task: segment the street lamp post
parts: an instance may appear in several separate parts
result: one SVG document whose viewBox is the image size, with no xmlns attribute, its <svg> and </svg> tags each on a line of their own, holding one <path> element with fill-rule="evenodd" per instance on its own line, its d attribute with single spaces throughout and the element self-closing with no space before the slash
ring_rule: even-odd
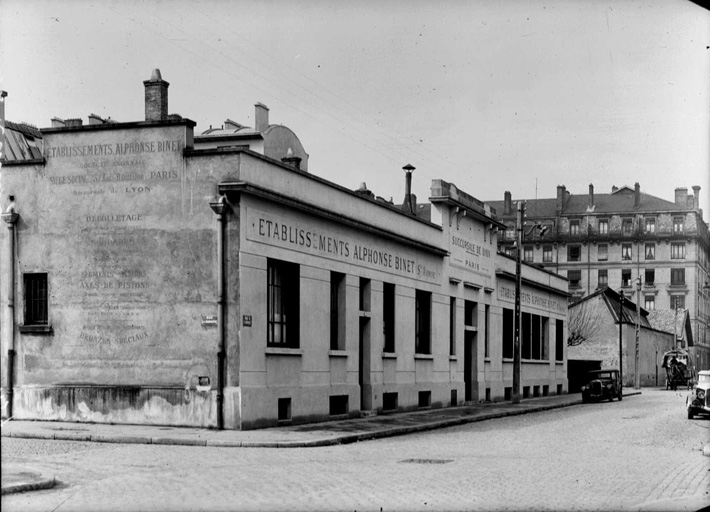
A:
<svg viewBox="0 0 710 512">
<path fill-rule="evenodd" d="M 622 338 L 623 316 L 624 292 L 622 289 L 620 292 L 619 325 L 619 370 L 620 388 L 624 389 L 623 388 L 623 349 Z"/>
</svg>

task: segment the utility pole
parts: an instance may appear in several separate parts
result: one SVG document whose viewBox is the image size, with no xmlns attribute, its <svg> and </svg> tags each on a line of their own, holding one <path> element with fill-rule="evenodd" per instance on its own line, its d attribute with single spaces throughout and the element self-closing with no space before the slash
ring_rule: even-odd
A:
<svg viewBox="0 0 710 512">
<path fill-rule="evenodd" d="M 623 390 L 623 347 L 622 338 L 623 316 L 624 293 L 622 289 L 620 292 L 619 325 L 619 366 L 620 382 L 620 386 Z"/>
<path fill-rule="evenodd" d="M 521 349 L 520 340 L 521 312 L 521 254 L 522 250 L 524 210 L 525 206 L 523 201 L 519 201 L 517 207 L 516 236 L 516 261 L 515 284 L 515 307 L 514 330 L 514 348 L 513 371 L 512 396 L 512 403 L 516 404 L 520 402 Z"/>
<path fill-rule="evenodd" d="M 641 274 L 636 280 L 636 359 L 634 359 L 634 389 L 641 389 L 641 376 L 639 373 L 639 338 L 641 331 Z"/>
</svg>

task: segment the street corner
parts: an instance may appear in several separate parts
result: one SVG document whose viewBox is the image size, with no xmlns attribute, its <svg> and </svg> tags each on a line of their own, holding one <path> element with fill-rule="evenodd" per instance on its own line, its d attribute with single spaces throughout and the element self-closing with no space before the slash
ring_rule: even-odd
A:
<svg viewBox="0 0 710 512">
<path fill-rule="evenodd" d="M 40 471 L 24 466 L 9 465 L 3 464 L 2 475 L 1 479 L 2 485 L 2 495 L 45 489 L 49 489 L 55 486 L 56 480 L 53 475 L 44 474 Z"/>
</svg>

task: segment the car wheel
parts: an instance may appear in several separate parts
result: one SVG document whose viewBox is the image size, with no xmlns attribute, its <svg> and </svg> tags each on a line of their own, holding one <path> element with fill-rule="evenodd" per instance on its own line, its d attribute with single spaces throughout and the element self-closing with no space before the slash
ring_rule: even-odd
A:
<svg viewBox="0 0 710 512">
<path fill-rule="evenodd" d="M 622 401 L 623 397 L 623 395 L 621 391 L 620 391 L 618 395 L 618 400 L 621 401 Z"/>
</svg>

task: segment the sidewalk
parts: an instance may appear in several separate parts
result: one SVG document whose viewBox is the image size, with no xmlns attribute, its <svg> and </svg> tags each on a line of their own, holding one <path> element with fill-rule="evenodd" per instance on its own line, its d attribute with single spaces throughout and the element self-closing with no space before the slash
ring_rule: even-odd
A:
<svg viewBox="0 0 710 512">
<path fill-rule="evenodd" d="M 406 434 L 498 418 L 548 410 L 581 404 L 581 393 L 547 397 L 526 399 L 515 405 L 509 402 L 485 403 L 475 405 L 388 414 L 327 422 L 244 431 L 137 425 L 126 425 L 33 421 L 9 421 L 2 424 L 2 437 L 118 443 L 181 445 L 224 447 L 302 448 L 335 445 Z M 3 464 L 2 473 L 2 494 L 50 487 L 54 485 L 54 476 L 41 475 L 30 468 Z M 629 390 L 623 396 L 640 395 L 640 391 Z"/>
</svg>

